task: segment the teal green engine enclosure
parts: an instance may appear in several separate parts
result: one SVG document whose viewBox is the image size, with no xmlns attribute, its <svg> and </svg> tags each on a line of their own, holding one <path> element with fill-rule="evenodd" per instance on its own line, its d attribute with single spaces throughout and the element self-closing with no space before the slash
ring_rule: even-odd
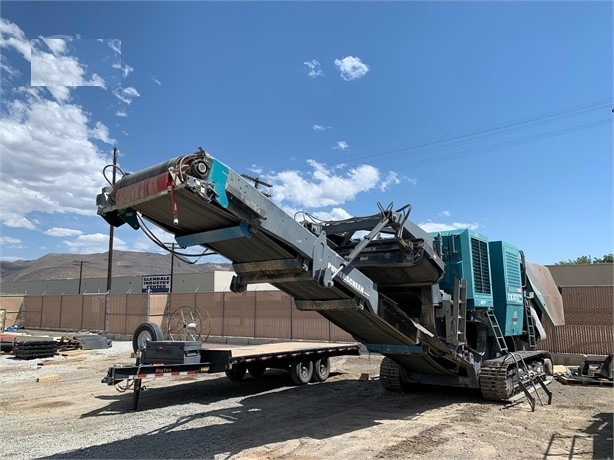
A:
<svg viewBox="0 0 614 460">
<path fill-rule="evenodd" d="M 504 336 L 512 336 L 521 335 L 523 330 L 524 312 L 523 286 L 520 253 L 519 249 L 508 243 L 500 241 L 489 242 L 490 266 L 491 270 L 494 306 L 494 311 Z"/>
<path fill-rule="evenodd" d="M 492 292 L 488 241 L 487 237 L 469 229 L 464 229 L 430 233 L 440 245 L 440 253 L 445 264 L 444 275 L 439 286 L 446 292 L 452 294 L 454 290 L 454 279 L 465 279 L 467 284 L 467 310 L 493 307 L 493 297 Z"/>
</svg>

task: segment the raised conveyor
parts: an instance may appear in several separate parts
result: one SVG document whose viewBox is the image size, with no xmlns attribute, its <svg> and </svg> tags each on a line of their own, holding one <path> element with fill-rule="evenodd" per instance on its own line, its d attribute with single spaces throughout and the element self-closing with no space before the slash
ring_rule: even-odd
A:
<svg viewBox="0 0 614 460">
<path fill-rule="evenodd" d="M 267 282 L 294 297 L 298 308 L 317 311 L 364 343 L 406 346 L 415 344 L 421 328 L 407 317 L 402 318 L 413 326 L 412 333 L 402 332 L 384 319 L 383 310 L 397 310 L 394 301 L 379 291 L 378 283 L 391 292 L 398 288 L 429 286 L 437 283 L 443 274 L 443 261 L 435 254 L 429 235 L 407 220 L 407 212 L 381 209 L 378 215 L 348 221 L 309 226 L 301 224 L 288 215 L 241 176 L 202 150 L 193 154 L 178 157 L 123 177 L 97 197 L 98 213 L 116 227 L 128 222 L 135 229 L 140 228 L 136 213 L 173 234 L 181 247 L 202 246 L 217 252 L 232 261 L 236 274 L 232 289 L 239 292 L 249 283 Z M 369 235 L 362 241 L 350 244 L 342 238 L 358 227 Z M 430 361 L 426 354 L 421 360 Z"/>
</svg>

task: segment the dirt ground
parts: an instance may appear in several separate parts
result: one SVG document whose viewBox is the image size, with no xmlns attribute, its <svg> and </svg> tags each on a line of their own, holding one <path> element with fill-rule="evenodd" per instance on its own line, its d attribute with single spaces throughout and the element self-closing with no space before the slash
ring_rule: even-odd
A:
<svg viewBox="0 0 614 460">
<path fill-rule="evenodd" d="M 2 423 L 0 458 L 115 458 L 316 459 L 561 459 L 604 459 L 613 457 L 613 392 L 611 387 L 563 385 L 554 380 L 549 386 L 553 394 L 552 404 L 537 405 L 533 413 L 525 399 L 508 405 L 486 402 L 474 391 L 450 388 L 422 387 L 405 394 L 386 392 L 378 380 L 380 355 L 334 357 L 330 378 L 326 382 L 297 387 L 292 385 L 287 372 L 269 371 L 260 379 L 246 378 L 241 382 L 231 382 L 222 374 L 157 379 L 146 382 L 137 413 L 131 411 L 132 392 L 121 392 L 101 382 L 110 365 L 133 362 L 128 349 L 117 344 L 114 353 L 96 356 L 97 352 L 69 357 L 54 358 L 58 363 L 24 363 L 8 355 L 0 355 L 0 412 Z M 58 380 L 36 381 L 45 375 Z M 361 374 L 368 374 L 368 379 L 360 379 Z"/>
</svg>

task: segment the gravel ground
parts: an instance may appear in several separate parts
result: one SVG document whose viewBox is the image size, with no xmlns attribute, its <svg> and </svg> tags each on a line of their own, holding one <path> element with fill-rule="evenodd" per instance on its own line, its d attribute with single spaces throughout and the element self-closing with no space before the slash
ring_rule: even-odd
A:
<svg viewBox="0 0 614 460">
<path fill-rule="evenodd" d="M 478 392 L 451 388 L 421 387 L 409 394 L 386 393 L 378 381 L 380 355 L 336 357 L 332 361 L 331 376 L 326 382 L 295 387 L 286 372 L 269 371 L 260 379 L 246 378 L 240 383 L 229 382 L 222 374 L 165 378 L 144 382 L 147 388 L 141 395 L 139 411 L 130 412 L 132 392 L 121 392 L 100 382 L 111 365 L 134 362 L 130 355 L 132 343 L 115 341 L 111 348 L 75 356 L 21 361 L 7 354 L 0 356 L 0 408 L 3 426 L 0 458 L 89 458 L 320 459 L 390 459 L 405 458 L 428 459 L 488 459 L 492 458 L 537 459 L 612 459 L 613 401 L 612 387 L 562 385 L 555 381 L 548 386 L 554 394 L 552 405 L 538 405 L 533 413 L 526 400 L 507 405 L 484 402 Z M 38 377 L 57 376 L 56 380 L 36 382 Z M 364 372 L 370 378 L 360 380 Z"/>
</svg>

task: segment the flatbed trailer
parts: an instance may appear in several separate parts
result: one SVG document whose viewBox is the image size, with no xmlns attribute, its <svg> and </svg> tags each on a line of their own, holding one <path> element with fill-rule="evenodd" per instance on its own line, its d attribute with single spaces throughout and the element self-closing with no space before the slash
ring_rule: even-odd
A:
<svg viewBox="0 0 614 460">
<path fill-rule="evenodd" d="M 153 362 L 157 358 L 147 358 L 147 350 L 178 348 L 187 349 L 196 342 L 157 341 L 147 343 L 145 348 L 137 353 L 135 364 L 115 365 L 109 368 L 102 382 L 112 386 L 127 381 L 122 390 L 133 389 L 132 410 L 137 410 L 143 380 L 201 374 L 225 373 L 231 381 L 241 381 L 247 372 L 253 377 L 261 377 L 267 369 L 282 369 L 288 371 L 293 382 L 297 385 L 303 385 L 312 382 L 323 382 L 328 378 L 330 370 L 330 357 L 360 354 L 360 343 L 303 342 L 295 341 L 253 345 L 238 345 L 203 343 L 197 351 L 197 358 L 191 357 L 186 359 L 187 363 L 164 362 Z"/>
</svg>

